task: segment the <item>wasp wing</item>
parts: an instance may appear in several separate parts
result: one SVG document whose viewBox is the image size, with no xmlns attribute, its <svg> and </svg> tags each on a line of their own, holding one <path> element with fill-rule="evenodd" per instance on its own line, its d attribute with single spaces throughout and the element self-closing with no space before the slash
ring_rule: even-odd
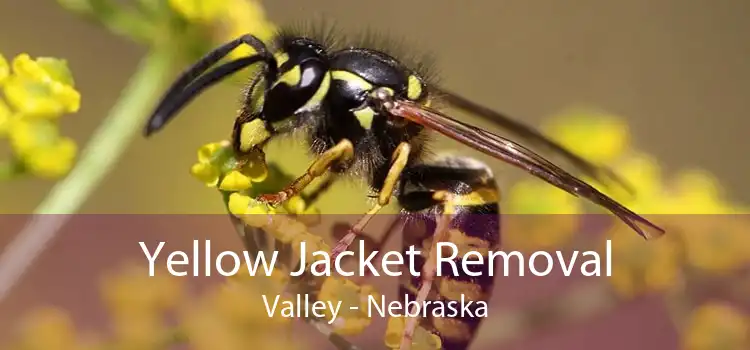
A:
<svg viewBox="0 0 750 350">
<path fill-rule="evenodd" d="M 491 121 L 514 134 L 520 138 L 546 148 L 561 155 L 578 168 L 585 174 L 602 183 L 606 184 L 605 177 L 616 182 L 626 190 L 632 194 L 635 192 L 627 182 L 612 171 L 604 167 L 598 166 L 584 159 L 568 149 L 534 129 L 503 114 L 465 98 L 457 94 L 438 87 L 432 87 L 440 97 L 440 101 L 446 103 L 451 106 Z"/>
<path fill-rule="evenodd" d="M 583 197 L 609 210 L 642 236 L 648 239 L 664 235 L 664 230 L 625 207 L 613 199 L 544 158 L 523 146 L 515 142 L 479 128 L 462 122 L 448 116 L 437 110 L 406 100 L 395 100 L 390 103 L 385 104 L 384 108 L 390 113 L 394 115 L 424 126 L 491 156 L 504 161 L 522 169 L 551 184 L 576 196 Z M 642 224 L 652 230 L 645 230 L 638 224 Z"/>
</svg>

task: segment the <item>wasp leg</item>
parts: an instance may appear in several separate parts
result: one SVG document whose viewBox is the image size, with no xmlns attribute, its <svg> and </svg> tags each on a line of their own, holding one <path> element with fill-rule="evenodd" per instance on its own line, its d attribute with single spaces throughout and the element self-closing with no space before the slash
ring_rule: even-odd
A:
<svg viewBox="0 0 750 350">
<path fill-rule="evenodd" d="M 302 198 L 304 199 L 307 206 L 313 206 L 318 200 L 321 196 L 325 194 L 338 179 L 339 175 L 334 173 L 329 173 L 328 175 L 322 182 L 318 187 L 306 194 L 301 194 Z"/>
<path fill-rule="evenodd" d="M 354 150 L 352 143 L 348 139 L 344 139 L 337 144 L 323 153 L 310 165 L 305 174 L 296 179 L 282 191 L 272 194 L 259 195 L 259 199 L 273 205 L 279 204 L 285 201 L 289 198 L 300 193 L 315 179 L 323 175 L 337 162 L 348 162 L 353 158 Z"/>
<path fill-rule="evenodd" d="M 390 223 L 390 224 L 386 229 L 384 234 L 380 237 L 371 237 L 363 232 L 360 233 L 359 238 L 365 240 L 365 246 L 369 245 L 372 249 L 366 249 L 363 253 L 368 257 L 374 250 L 375 254 L 374 259 L 378 259 L 382 252 L 382 248 L 385 244 L 397 230 L 402 223 L 401 217 L 398 217 Z M 357 284 L 364 284 L 372 275 L 372 270 L 366 269 L 364 274 L 351 277 L 348 279 Z M 343 234 L 349 234 L 350 230 L 348 225 L 343 228 L 347 231 Z"/>
<path fill-rule="evenodd" d="M 400 177 L 407 164 L 411 150 L 411 146 L 407 143 L 401 143 L 394 152 L 391 165 L 387 174 L 383 185 L 378 195 L 377 203 L 361 218 L 357 222 L 342 239 L 338 241 L 331 253 L 332 260 L 347 249 L 361 232 L 374 215 L 378 213 L 384 207 L 389 204 L 391 198 Z"/>
<path fill-rule="evenodd" d="M 416 255 L 414 261 L 414 270 L 423 272 L 417 276 L 411 276 L 411 268 L 403 273 L 398 291 L 402 301 L 411 305 L 400 349 L 408 349 L 412 343 L 417 324 L 440 337 L 444 350 L 466 350 L 472 342 L 484 317 L 478 312 L 486 312 L 486 303 L 492 295 L 494 279 L 489 272 L 494 268 L 488 253 L 500 244 L 500 212 L 499 201 L 500 193 L 491 171 L 483 164 L 471 158 L 452 156 L 408 167 L 402 175 L 398 198 L 404 220 L 403 253 L 415 246 L 422 248 L 426 255 Z M 454 315 L 434 315 L 435 303 L 443 305 L 444 309 L 457 304 L 462 313 Z M 468 260 L 472 261 L 471 271 L 467 271 L 464 264 Z M 438 244 L 445 242 L 452 244 L 437 250 Z M 476 260 L 477 254 L 482 256 L 481 262 Z M 419 319 L 413 316 L 426 316 Z M 420 307 L 416 313 L 414 307 Z"/>
<path fill-rule="evenodd" d="M 409 314 L 413 315 L 417 313 L 417 308 L 421 308 L 430 293 L 437 271 L 438 260 L 437 243 L 448 241 L 449 236 L 448 229 L 454 215 L 455 209 L 452 203 L 452 194 L 444 191 L 439 191 L 432 197 L 436 200 L 443 202 L 443 213 L 439 220 L 433 236 L 432 244 L 427 254 L 427 259 L 424 264 L 420 275 L 422 280 L 416 296 L 416 303 L 412 305 Z M 413 341 L 414 332 L 420 319 L 419 316 L 409 317 L 406 323 L 400 347 L 400 350 L 409 350 Z"/>
</svg>

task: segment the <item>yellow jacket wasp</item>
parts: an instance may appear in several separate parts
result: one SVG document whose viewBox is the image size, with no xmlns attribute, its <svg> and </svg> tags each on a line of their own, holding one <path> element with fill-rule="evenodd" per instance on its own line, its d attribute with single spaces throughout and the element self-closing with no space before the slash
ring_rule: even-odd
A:
<svg viewBox="0 0 750 350">
<path fill-rule="evenodd" d="M 470 240 L 479 246 L 491 249 L 499 244 L 499 191 L 487 166 L 476 160 L 460 156 L 450 156 L 434 159 L 425 158 L 426 131 L 435 131 L 493 157 L 520 168 L 557 187 L 606 208 L 646 239 L 661 236 L 664 231 L 578 178 L 520 144 L 450 117 L 433 106 L 439 102 L 493 121 L 529 143 L 543 147 L 564 157 L 587 175 L 600 181 L 607 177 L 620 181 L 614 174 L 579 157 L 531 128 L 431 83 L 428 74 L 421 67 L 405 64 L 383 49 L 368 45 L 342 46 L 331 41 L 329 35 L 282 30 L 269 47 L 252 35 L 244 35 L 213 50 L 184 72 L 171 86 L 144 128 L 147 136 L 161 129 L 189 102 L 207 88 L 246 67 L 261 63 L 261 68 L 244 93 L 244 102 L 234 125 L 232 137 L 233 148 L 238 155 L 262 148 L 273 137 L 295 133 L 305 135 L 315 160 L 305 173 L 279 192 L 263 195 L 258 199 L 276 205 L 299 193 L 316 178 L 330 172 L 364 178 L 378 195 L 376 204 L 333 249 L 332 258 L 346 249 L 373 216 L 395 196 L 406 214 L 434 220 L 431 224 L 435 231 L 420 235 L 405 230 L 404 246 L 430 244 L 433 249 L 438 241 Z M 427 248 L 420 279 L 404 281 L 401 292 L 423 302 L 432 292 L 440 298 L 454 301 L 458 292 L 470 299 L 486 300 L 493 280 L 443 277 L 432 291 L 435 271 L 434 252 Z M 456 318 L 421 320 L 442 338 L 445 349 L 463 349 L 470 345 L 480 321 Z M 241 44 L 250 46 L 256 54 L 229 61 L 208 70 Z M 466 228 L 466 215 L 487 214 L 494 219 L 486 220 L 470 229 Z M 417 318 L 408 322 L 400 348 L 408 349 Z M 439 214 L 447 214 L 448 219 L 436 219 Z"/>
</svg>

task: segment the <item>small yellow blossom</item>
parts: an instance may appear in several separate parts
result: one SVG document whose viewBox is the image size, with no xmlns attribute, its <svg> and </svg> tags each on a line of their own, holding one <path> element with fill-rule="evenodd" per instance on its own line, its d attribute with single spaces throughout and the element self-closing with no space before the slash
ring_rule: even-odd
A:
<svg viewBox="0 0 750 350">
<path fill-rule="evenodd" d="M 220 190 L 233 192 L 242 191 L 252 188 L 252 183 L 262 182 L 267 176 L 268 172 L 262 152 L 260 151 L 246 155 L 240 162 L 235 159 L 231 150 L 231 145 L 227 142 L 215 142 L 206 144 L 200 147 L 197 153 L 198 162 L 192 165 L 190 171 L 192 175 L 209 187 L 219 187 Z"/>
<path fill-rule="evenodd" d="M 304 200 L 299 196 L 295 196 L 284 202 L 283 206 L 286 211 L 292 214 L 300 214 L 305 212 L 306 208 L 306 204 Z"/>
<path fill-rule="evenodd" d="M 664 178 L 657 161 L 652 156 L 636 152 L 628 155 L 613 168 L 616 172 L 634 186 L 635 196 L 617 192 L 611 193 L 613 197 L 631 209 L 641 214 L 726 214 L 734 212 L 730 205 L 723 199 L 720 186 L 714 176 L 701 170 L 690 170 L 682 171 L 672 178 Z"/>
<path fill-rule="evenodd" d="M 630 135 L 628 125 L 622 118 L 606 113 L 581 110 L 571 110 L 553 118 L 543 127 L 544 131 L 563 145 L 584 158 L 595 163 L 609 163 L 621 155 L 628 147 L 630 140 Z"/>
<path fill-rule="evenodd" d="M 246 349 L 249 343 L 260 349 L 268 348 L 279 349 L 299 349 L 300 345 L 294 338 L 289 337 L 291 320 L 278 314 L 269 317 L 265 310 L 262 295 L 280 295 L 284 286 L 275 277 L 257 276 L 234 276 L 216 290 L 211 291 L 194 303 L 186 304 L 182 320 L 191 348 L 198 349 Z M 281 301 L 290 300 L 282 295 Z"/>
<path fill-rule="evenodd" d="M 563 191 L 544 182 L 536 180 L 523 180 L 515 184 L 508 192 L 504 208 L 508 215 L 503 228 L 503 238 L 508 245 L 519 249 L 533 249 L 557 247 L 567 242 L 575 235 L 579 222 L 578 213 L 582 212 L 582 205 L 579 199 Z"/>
<path fill-rule="evenodd" d="M 75 349 L 77 344 L 75 327 L 68 314 L 60 310 L 53 308 L 42 308 L 34 311 L 27 317 L 22 328 L 21 339 L 22 348 L 32 350 L 57 349 Z"/>
<path fill-rule="evenodd" d="M 132 313 L 128 314 L 113 315 L 112 321 L 114 330 L 113 335 L 120 349 L 134 350 L 139 349 L 154 349 L 164 345 L 165 335 L 168 331 L 164 317 L 160 314 L 140 314 Z"/>
<path fill-rule="evenodd" d="M 154 271 L 154 278 L 148 275 L 149 270 L 147 266 L 135 265 L 124 268 L 116 274 L 106 276 L 102 283 L 104 299 L 111 313 L 115 315 L 128 315 L 132 314 L 145 315 L 154 315 L 161 311 L 172 309 L 180 303 L 184 296 L 182 286 L 178 278 L 172 276 L 166 271 L 158 270 Z"/>
<path fill-rule="evenodd" d="M 229 142 L 213 142 L 204 145 L 199 148 L 197 152 L 198 161 L 201 163 L 213 163 L 214 157 L 218 155 L 220 151 L 231 146 Z"/>
<path fill-rule="evenodd" d="M 251 187 L 251 179 L 247 176 L 236 170 L 232 170 L 223 177 L 219 186 L 220 190 L 237 192 L 245 190 Z"/>
<path fill-rule="evenodd" d="M 269 43 L 271 39 L 276 32 L 276 27 L 266 17 L 265 11 L 259 1 L 255 0 L 227 0 L 227 11 L 225 19 L 221 22 L 220 41 L 226 41 L 226 39 L 233 39 L 245 34 L 250 33 L 254 35 L 264 42 Z M 252 49 L 246 45 L 242 45 L 230 53 L 230 58 L 237 58 L 246 56 L 254 53 Z"/>
<path fill-rule="evenodd" d="M 344 335 L 354 335 L 359 334 L 365 330 L 367 326 L 371 323 L 371 319 L 366 311 L 368 307 L 368 298 L 371 297 L 377 298 L 377 294 L 371 286 L 359 286 L 348 279 L 336 277 L 331 277 L 326 279 L 321 288 L 318 298 L 318 300 L 326 302 L 342 302 L 341 309 L 335 324 L 335 332 Z M 326 314 L 326 320 L 332 319 L 332 314 L 327 309 Z"/>
<path fill-rule="evenodd" d="M 650 155 L 638 152 L 631 152 L 615 165 L 613 170 L 624 179 L 632 186 L 636 196 L 628 193 L 618 186 L 612 186 L 602 190 L 617 200 L 636 212 L 643 214 L 652 214 L 661 213 L 660 208 L 663 208 L 664 188 L 664 181 L 662 175 L 661 168 L 656 159 Z"/>
<path fill-rule="evenodd" d="M 209 23 L 221 18 L 226 12 L 226 5 L 225 1 L 217 0 L 169 0 L 169 6 L 173 9 L 187 20 L 192 22 Z"/>
<path fill-rule="evenodd" d="M 6 135 L 10 127 L 10 125 L 13 119 L 13 113 L 4 100 L 0 99 L 0 138 Z"/>
<path fill-rule="evenodd" d="M 162 270 L 154 270 L 154 277 L 150 277 L 148 267 L 140 265 L 128 265 L 111 275 L 106 275 L 102 282 L 103 298 L 109 311 L 114 328 L 114 338 L 122 349 L 130 349 L 153 348 L 165 341 L 165 335 L 168 331 L 165 316 L 165 312 L 173 310 L 184 301 L 183 287 L 177 278 Z"/>
<path fill-rule="evenodd" d="M 198 162 L 192 165 L 190 172 L 194 176 L 209 187 L 216 187 L 219 179 L 222 174 L 221 167 L 226 160 L 222 156 L 228 152 L 226 151 L 229 147 L 228 143 L 213 142 L 204 145 L 199 148 L 197 154 Z"/>
<path fill-rule="evenodd" d="M 206 163 L 195 163 L 190 170 L 191 174 L 195 177 L 200 181 L 204 183 L 209 187 L 215 187 L 219 181 L 220 172 L 218 168 L 210 164 Z"/>
<path fill-rule="evenodd" d="M 671 192 L 675 194 L 671 203 L 670 213 L 681 214 L 727 214 L 731 213 L 731 209 L 722 197 L 723 196 L 721 187 L 714 176 L 702 170 L 690 170 L 679 173 L 670 186 Z"/>
<path fill-rule="evenodd" d="M 40 58 L 33 60 L 26 54 L 21 54 L 15 58 L 12 64 L 14 74 L 9 77 L 3 85 L 5 95 L 10 105 L 14 107 L 19 113 L 30 116 L 37 116 L 51 118 L 56 118 L 63 114 L 77 112 L 80 107 L 80 94 L 73 86 L 73 81 L 65 61 L 49 58 Z"/>
<path fill-rule="evenodd" d="M 747 230 L 749 223 L 744 217 L 740 217 L 725 215 L 692 215 L 688 217 L 674 218 L 675 226 L 680 228 L 674 232 L 679 235 L 684 245 L 687 261 L 692 266 L 710 272 L 729 272 L 735 269 L 744 267 L 750 260 L 750 237 Z"/>
<path fill-rule="evenodd" d="M 727 304 L 719 302 L 713 302 L 701 306 L 696 309 L 691 316 L 689 322 L 683 341 L 685 350 L 712 350 L 716 349 L 731 350 L 738 350 L 750 348 L 750 320 L 737 309 Z"/>
<path fill-rule="evenodd" d="M 417 326 L 413 336 L 412 346 L 411 348 L 415 350 L 439 350 L 442 346 L 442 340 L 435 334 L 428 331 L 423 326 Z M 389 317 L 386 330 L 385 338 L 385 345 L 390 349 L 399 349 L 406 324 L 407 318 L 403 317 Z"/>
<path fill-rule="evenodd" d="M 508 193 L 506 200 L 507 212 L 513 214 L 576 214 L 582 211 L 580 200 L 561 190 L 544 182 L 535 179 L 520 181 L 513 186 Z"/>
<path fill-rule="evenodd" d="M 622 224 L 617 224 L 607 238 L 611 243 L 611 255 L 612 267 L 611 276 L 608 280 L 617 293 L 625 297 L 632 297 L 641 293 L 658 292 L 667 290 L 680 281 L 682 272 L 679 247 L 673 236 L 667 235 L 658 240 L 646 241 L 639 236 L 632 233 L 629 227 Z"/>
<path fill-rule="evenodd" d="M 747 246 L 748 239 L 742 227 L 748 225 L 744 218 L 727 215 L 737 211 L 722 197 L 721 187 L 712 175 L 700 170 L 689 170 L 678 173 L 673 180 L 662 181 L 658 166 L 652 158 L 641 155 L 632 157 L 621 168 L 627 170 L 621 173 L 633 181 L 638 196 L 623 203 L 636 212 L 644 214 L 669 214 L 656 216 L 653 221 L 664 227 L 673 238 L 678 238 L 683 242 L 688 264 L 712 272 L 727 271 L 740 266 L 746 261 L 750 250 Z"/>
<path fill-rule="evenodd" d="M 11 146 L 18 158 L 22 160 L 27 170 L 40 177 L 49 178 L 59 177 L 67 173 L 73 165 L 77 151 L 77 146 L 72 139 L 60 136 L 58 128 L 51 121 L 40 119 L 21 119 L 10 122 L 9 139 Z"/>
<path fill-rule="evenodd" d="M 237 193 L 232 193 L 229 197 L 228 204 L 228 208 L 231 214 L 238 216 L 244 215 L 252 203 L 253 199 L 248 196 Z"/>
<path fill-rule="evenodd" d="M 73 166 L 77 150 L 77 145 L 71 138 L 61 138 L 55 145 L 47 147 L 41 147 L 30 154 L 24 159 L 27 169 L 32 173 L 43 178 L 58 178 L 68 173 Z"/>
</svg>

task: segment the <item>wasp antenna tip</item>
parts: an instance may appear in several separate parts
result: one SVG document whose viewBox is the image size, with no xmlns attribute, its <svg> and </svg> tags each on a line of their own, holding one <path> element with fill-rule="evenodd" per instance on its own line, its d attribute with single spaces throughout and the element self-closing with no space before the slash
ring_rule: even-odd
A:
<svg viewBox="0 0 750 350">
<path fill-rule="evenodd" d="M 150 123 L 146 125 L 143 130 L 142 133 L 144 137 L 149 137 L 156 132 L 158 128 L 154 125 L 151 123 Z"/>
</svg>

